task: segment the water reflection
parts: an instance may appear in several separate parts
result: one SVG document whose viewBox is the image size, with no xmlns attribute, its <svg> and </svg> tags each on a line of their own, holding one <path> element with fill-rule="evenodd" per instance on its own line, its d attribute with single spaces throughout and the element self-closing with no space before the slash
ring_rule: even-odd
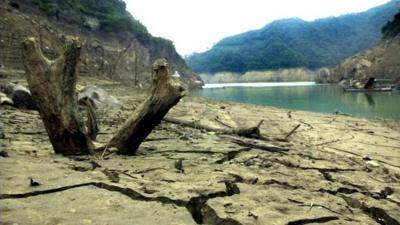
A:
<svg viewBox="0 0 400 225">
<path fill-rule="evenodd" d="M 364 93 L 364 94 L 369 105 L 373 107 L 375 106 L 375 102 L 372 95 L 370 94 L 372 93 Z"/>
<path fill-rule="evenodd" d="M 272 87 L 228 87 L 222 88 L 204 89 L 198 92 L 198 95 L 208 98 L 233 101 L 255 104 L 273 106 L 283 108 L 320 112 L 327 113 L 332 113 L 339 109 L 342 112 L 356 116 L 373 118 L 378 117 L 383 118 L 400 119 L 400 92 L 386 92 L 364 93 L 360 92 L 356 93 L 344 92 L 338 85 L 315 85 L 311 86 Z"/>
</svg>

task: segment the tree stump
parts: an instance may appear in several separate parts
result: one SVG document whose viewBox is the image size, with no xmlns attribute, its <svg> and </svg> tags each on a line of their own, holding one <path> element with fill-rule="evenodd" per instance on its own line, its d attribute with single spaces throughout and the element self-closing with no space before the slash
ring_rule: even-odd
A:
<svg viewBox="0 0 400 225">
<path fill-rule="evenodd" d="M 93 148 L 92 142 L 87 133 L 83 119 L 79 113 L 76 89 L 76 80 L 77 82 L 76 68 L 80 55 L 81 45 L 79 39 L 75 38 L 68 38 L 62 55 L 57 60 L 48 60 L 42 53 L 37 41 L 33 38 L 28 38 L 22 43 L 23 55 L 23 59 L 30 91 L 38 105 L 39 113 L 43 121 L 53 147 L 56 153 L 60 153 L 64 155 L 72 155 L 89 154 Z"/>
<path fill-rule="evenodd" d="M 172 77 L 169 73 L 167 60 L 163 59 L 157 59 L 153 65 L 153 88 L 150 96 L 140 105 L 135 110 L 132 115 L 118 131 L 108 144 L 108 147 L 114 147 L 118 149 L 121 154 L 131 155 L 135 154 L 137 149 L 142 142 L 161 121 L 171 108 L 178 103 L 180 99 L 184 96 L 184 89 L 182 82 Z"/>
<path fill-rule="evenodd" d="M 81 45 L 79 39 L 75 38 L 69 37 L 66 44 L 63 54 L 56 60 L 49 60 L 43 55 L 37 42 L 33 37 L 25 40 L 22 45 L 25 69 L 30 91 L 38 105 L 39 113 L 43 121 L 51 142 L 56 153 L 60 153 L 64 155 L 74 155 L 87 154 L 91 153 L 94 148 L 92 140 L 96 139 L 97 131 L 96 116 L 92 102 L 88 101 L 82 101 L 80 103 L 88 107 L 88 120 L 85 127 L 84 119 L 79 113 L 76 89 L 77 76 L 76 73 L 76 66 L 79 60 Z M 167 59 L 157 59 L 153 66 L 153 88 L 151 94 L 133 113 L 131 118 L 119 129 L 115 135 L 106 146 L 118 148 L 120 154 L 133 155 L 139 146 L 150 133 L 154 129 L 173 106 L 177 104 L 184 95 L 184 90 L 183 83 L 169 75 Z"/>
</svg>

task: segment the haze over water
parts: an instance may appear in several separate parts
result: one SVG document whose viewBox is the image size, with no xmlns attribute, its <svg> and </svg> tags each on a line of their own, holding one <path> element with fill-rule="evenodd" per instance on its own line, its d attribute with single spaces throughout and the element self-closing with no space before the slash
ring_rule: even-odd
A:
<svg viewBox="0 0 400 225">
<path fill-rule="evenodd" d="M 393 119 L 400 120 L 400 91 L 390 92 L 354 93 L 348 92 L 344 92 L 340 86 L 336 85 L 312 85 L 301 82 L 296 84 L 296 82 L 288 83 L 265 83 L 268 87 L 248 87 L 239 86 L 219 88 L 205 88 L 197 93 L 198 95 L 212 99 L 224 100 L 261 105 L 270 106 L 281 108 L 327 113 L 332 113 L 338 110 L 343 113 L 359 117 Z"/>
</svg>

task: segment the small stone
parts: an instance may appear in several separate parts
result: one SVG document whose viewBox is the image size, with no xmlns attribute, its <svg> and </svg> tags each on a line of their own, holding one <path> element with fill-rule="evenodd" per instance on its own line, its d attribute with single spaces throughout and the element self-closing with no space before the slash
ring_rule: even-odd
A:
<svg viewBox="0 0 400 225">
<path fill-rule="evenodd" d="M 258 216 L 255 212 L 251 211 L 249 211 L 248 216 L 252 217 L 256 219 L 258 218 Z"/>
<path fill-rule="evenodd" d="M 368 161 L 372 160 L 372 157 L 368 156 L 369 155 L 365 155 L 364 157 L 363 155 L 363 160 Z"/>
<path fill-rule="evenodd" d="M 179 172 L 183 173 L 184 172 L 183 165 L 183 160 L 181 159 L 177 159 L 174 164 L 175 170 L 176 168 Z"/>
<path fill-rule="evenodd" d="M 187 135 L 183 135 L 178 139 L 183 140 L 189 140 L 189 137 Z"/>
<path fill-rule="evenodd" d="M 39 182 L 34 180 L 33 178 L 29 178 L 30 180 L 30 186 L 33 187 L 40 186 L 41 184 Z"/>
<path fill-rule="evenodd" d="M 226 208 L 232 206 L 232 203 L 228 203 L 224 204 L 224 207 Z"/>
<path fill-rule="evenodd" d="M 0 157 L 5 157 L 3 158 L 9 157 L 8 153 L 5 151 L 0 151 Z"/>
<path fill-rule="evenodd" d="M 374 161 L 370 160 L 372 161 L 368 161 L 365 163 L 374 167 L 378 167 L 381 165 L 376 161 Z"/>
</svg>

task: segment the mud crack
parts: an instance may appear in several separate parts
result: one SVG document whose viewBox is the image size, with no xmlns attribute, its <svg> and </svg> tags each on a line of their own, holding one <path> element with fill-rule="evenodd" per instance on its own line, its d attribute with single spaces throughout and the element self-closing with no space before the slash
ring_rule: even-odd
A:
<svg viewBox="0 0 400 225">
<path fill-rule="evenodd" d="M 98 188 L 103 189 L 108 191 L 117 192 L 126 196 L 134 200 L 140 201 L 151 202 L 158 202 L 164 204 L 172 204 L 178 207 L 185 207 L 189 212 L 191 214 L 194 221 L 199 224 L 202 224 L 204 219 L 202 212 L 205 203 L 210 199 L 220 197 L 226 197 L 241 193 L 236 184 L 229 181 L 225 181 L 226 190 L 224 191 L 216 192 L 205 195 L 195 196 L 197 197 L 192 197 L 189 201 L 173 199 L 165 196 L 160 196 L 156 197 L 146 196 L 134 190 L 129 188 L 125 188 L 101 182 L 91 182 L 79 184 L 60 187 L 51 189 L 34 191 L 30 192 L 14 194 L 0 194 L 0 200 L 9 199 L 16 199 L 27 198 L 42 195 L 50 194 L 64 191 L 76 188 L 84 187 L 89 186 L 94 186 Z"/>
<path fill-rule="evenodd" d="M 237 155 L 243 152 L 247 152 L 251 150 L 253 148 L 247 147 L 243 148 L 241 148 L 237 150 L 231 151 L 227 153 L 226 153 L 224 157 L 216 161 L 214 162 L 218 164 L 223 164 L 224 162 L 233 160 Z"/>
<path fill-rule="evenodd" d="M 365 214 L 375 221 L 376 222 L 383 225 L 400 225 L 399 221 L 398 221 L 389 215 L 384 209 L 377 207 L 371 207 L 367 206 L 364 202 L 360 202 L 360 201 L 344 195 L 340 195 L 340 196 L 350 207 L 359 209 Z"/>
<path fill-rule="evenodd" d="M 294 221 L 287 223 L 287 225 L 302 225 L 312 223 L 325 223 L 331 221 L 340 219 L 338 218 L 340 217 L 332 216 L 328 216 L 326 217 L 322 217 L 310 219 L 302 219 Z"/>
<path fill-rule="evenodd" d="M 204 220 L 204 217 L 203 210 L 206 203 L 209 199 L 220 197 L 225 197 L 232 196 L 236 194 L 240 194 L 240 191 L 236 184 L 228 181 L 225 181 L 226 191 L 222 192 L 218 192 L 191 198 L 186 206 L 186 207 L 192 215 L 193 218 L 197 224 L 203 224 Z"/>
</svg>

